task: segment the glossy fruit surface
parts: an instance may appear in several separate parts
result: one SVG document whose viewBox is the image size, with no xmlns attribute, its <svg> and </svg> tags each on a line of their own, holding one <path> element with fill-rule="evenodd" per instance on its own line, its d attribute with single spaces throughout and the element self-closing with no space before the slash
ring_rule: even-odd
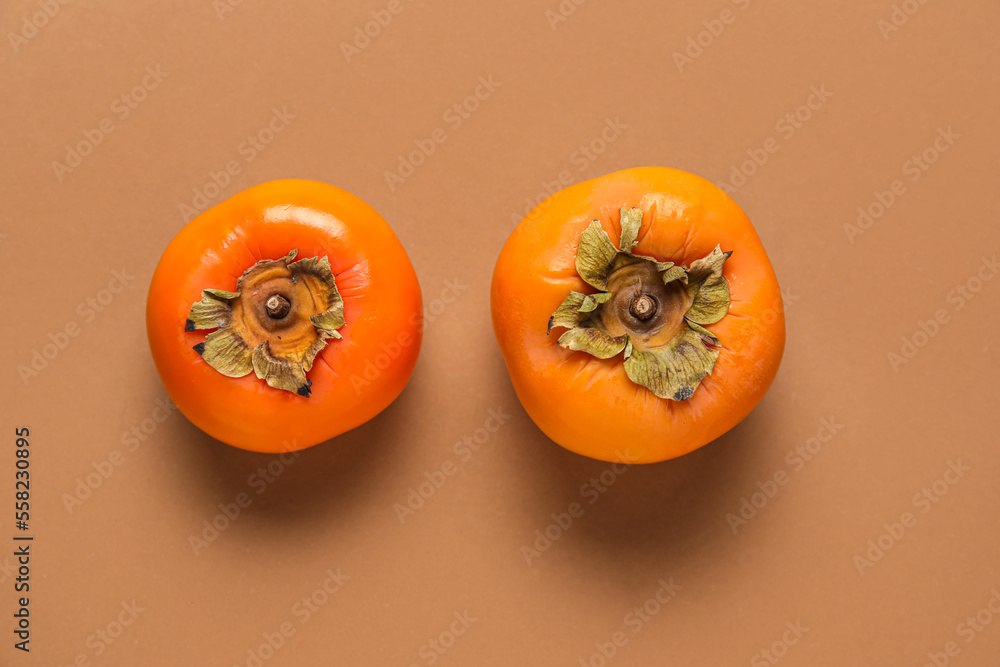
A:
<svg viewBox="0 0 1000 667">
<path fill-rule="evenodd" d="M 291 451 L 315 445 L 366 422 L 387 407 L 403 390 L 414 368 L 420 346 L 423 320 L 419 284 L 406 252 L 386 222 L 364 201 L 341 189 L 316 181 L 289 179 L 268 182 L 252 187 L 200 214 L 181 230 L 162 255 L 149 288 L 146 316 L 149 343 L 158 372 L 173 402 L 194 424 L 213 437 L 240 448 L 264 452 Z"/>
<path fill-rule="evenodd" d="M 574 452 L 605 461 L 656 462 L 680 456 L 717 438 L 741 421 L 760 402 L 778 371 L 785 343 L 784 313 L 778 282 L 767 255 L 748 217 L 730 197 L 709 181 L 676 169 L 651 167 L 624 170 L 569 187 L 544 200 L 517 226 L 500 253 L 493 276 L 491 303 L 494 330 L 515 390 L 529 416 L 553 441 Z M 593 257 L 583 262 L 583 238 L 600 249 L 610 244 L 618 259 L 596 262 L 607 275 L 581 277 L 593 271 Z M 707 295 L 714 270 L 717 301 L 705 308 L 698 306 L 699 293 Z M 649 304 L 658 305 L 669 321 L 654 326 L 645 311 Z M 638 368 L 635 356 L 641 348 L 650 365 Z M 665 362 L 649 355 L 668 350 Z"/>
</svg>

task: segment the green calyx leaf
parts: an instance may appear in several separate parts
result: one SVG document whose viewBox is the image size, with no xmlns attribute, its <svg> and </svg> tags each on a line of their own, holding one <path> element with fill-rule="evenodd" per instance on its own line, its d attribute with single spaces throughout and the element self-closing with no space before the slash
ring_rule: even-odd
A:
<svg viewBox="0 0 1000 667">
<path fill-rule="evenodd" d="M 682 266 L 676 266 L 669 262 L 670 266 L 661 271 L 661 275 L 663 283 L 666 284 L 676 280 L 680 280 L 686 284 L 688 281 L 688 274 L 686 269 Z"/>
<path fill-rule="evenodd" d="M 265 380 L 269 386 L 298 394 L 307 398 L 311 393 L 311 381 L 306 379 L 306 369 L 303 364 L 290 359 L 277 357 L 272 354 L 267 343 L 262 343 L 252 351 L 252 367 L 258 378 Z"/>
<path fill-rule="evenodd" d="M 249 373 L 252 369 L 250 358 L 250 350 L 243 338 L 236 330 L 228 327 L 219 329 L 208 334 L 204 343 L 195 348 L 204 359 L 214 368 L 227 377 L 241 377 Z"/>
<path fill-rule="evenodd" d="M 558 341 L 559 345 L 571 350 L 586 352 L 600 359 L 607 359 L 613 357 L 624 350 L 628 342 L 628 337 L 624 335 L 615 337 L 596 327 L 576 327 L 567 331 L 561 335 Z"/>
<path fill-rule="evenodd" d="M 575 265 L 581 278 L 596 289 L 603 290 L 607 288 L 607 278 L 618 251 L 598 221 L 594 220 L 588 228 L 581 234 Z"/>
<path fill-rule="evenodd" d="M 659 397 L 680 401 L 689 399 L 704 377 L 710 373 L 720 352 L 707 346 L 700 333 L 689 327 L 684 327 L 667 346 L 643 350 L 634 350 L 624 364 L 627 375 L 634 382 L 647 388 Z"/>
<path fill-rule="evenodd" d="M 588 313 L 594 311 L 601 304 L 606 302 L 611 298 L 611 293 L 601 292 L 585 296 L 579 309 L 581 313 Z"/>
<path fill-rule="evenodd" d="M 213 289 L 207 289 L 202 291 L 202 300 L 193 304 L 186 321 L 185 330 L 190 332 L 199 329 L 225 328 L 230 324 L 232 316 L 232 301 L 239 297 L 239 293 Z"/>
<path fill-rule="evenodd" d="M 574 328 L 590 318 L 588 315 L 580 310 L 587 295 L 573 291 L 572 290 L 564 301 L 551 316 L 548 324 L 547 333 L 550 333 L 554 327 Z"/>
<path fill-rule="evenodd" d="M 700 324 L 711 324 L 720 320 L 728 311 L 730 300 L 729 283 L 723 275 L 723 265 L 733 252 L 722 252 L 718 245 L 707 257 L 694 261 L 688 271 L 688 292 L 692 300 L 692 305 L 686 314 L 687 318 Z"/>
<path fill-rule="evenodd" d="M 548 332 L 557 327 L 568 329 L 556 340 L 559 345 L 569 350 L 587 353 L 599 359 L 609 359 L 623 353 L 625 372 L 631 381 L 648 389 L 658 397 L 679 401 L 688 400 L 704 378 L 711 373 L 720 354 L 718 338 L 704 326 L 718 322 L 727 314 L 730 303 L 729 284 L 723 273 L 725 263 L 732 253 L 722 251 L 719 245 L 706 257 L 696 260 L 687 267 L 632 253 L 638 242 L 643 214 L 642 209 L 622 207 L 620 211 L 621 230 L 619 248 L 615 247 L 598 220 L 593 221 L 581 235 L 576 256 L 576 269 L 583 280 L 599 291 L 591 295 L 571 291 L 549 319 Z M 631 301 L 631 316 L 623 315 L 622 304 L 645 295 L 644 303 Z M 646 276 L 660 275 L 661 287 L 650 286 Z M 650 298 L 661 310 L 648 315 Z M 630 283 L 631 275 L 640 276 Z"/>
<path fill-rule="evenodd" d="M 620 251 L 630 253 L 638 241 L 638 233 L 641 227 L 642 213 L 641 209 L 634 207 L 627 209 L 623 207 L 620 211 L 620 216 L 621 236 L 619 246 Z"/>
</svg>

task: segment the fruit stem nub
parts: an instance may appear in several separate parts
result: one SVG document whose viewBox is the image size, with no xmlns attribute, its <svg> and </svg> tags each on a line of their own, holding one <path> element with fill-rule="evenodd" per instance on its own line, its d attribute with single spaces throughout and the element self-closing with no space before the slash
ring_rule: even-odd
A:
<svg viewBox="0 0 1000 667">
<path fill-rule="evenodd" d="M 648 320 L 654 316 L 657 310 L 657 305 L 654 298 L 646 294 L 642 294 L 633 299 L 630 305 L 630 313 L 638 319 L 644 321 Z"/>
<path fill-rule="evenodd" d="M 273 319 L 282 319 L 290 312 L 291 305 L 288 299 L 279 294 L 272 294 L 267 300 L 265 306 L 266 311 L 269 317 Z"/>
</svg>

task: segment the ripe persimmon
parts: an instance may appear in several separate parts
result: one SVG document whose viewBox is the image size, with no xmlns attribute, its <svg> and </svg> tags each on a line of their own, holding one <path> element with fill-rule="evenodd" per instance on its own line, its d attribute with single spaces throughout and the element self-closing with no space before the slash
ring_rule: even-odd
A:
<svg viewBox="0 0 1000 667">
<path fill-rule="evenodd" d="M 676 169 L 650 167 L 624 170 L 568 187 L 545 199 L 520 222 L 501 251 L 493 274 L 491 304 L 494 330 L 516 393 L 528 414 L 547 436 L 569 450 L 604 461 L 655 462 L 681 456 L 715 439 L 744 419 L 763 397 L 776 374 L 784 349 L 785 331 L 781 293 L 772 265 L 748 217 L 728 195 L 707 180 Z"/>
<path fill-rule="evenodd" d="M 420 347 L 423 322 L 421 296 L 416 274 L 399 240 L 375 210 L 356 196 L 333 186 L 309 180 L 289 179 L 267 182 L 248 189 L 197 216 L 178 233 L 161 257 L 149 289 L 146 315 L 148 339 L 156 367 L 171 399 L 188 419 L 214 438 L 243 449 L 265 452 L 292 451 L 317 444 L 364 423 L 386 408 L 402 391 L 412 373 Z"/>
</svg>

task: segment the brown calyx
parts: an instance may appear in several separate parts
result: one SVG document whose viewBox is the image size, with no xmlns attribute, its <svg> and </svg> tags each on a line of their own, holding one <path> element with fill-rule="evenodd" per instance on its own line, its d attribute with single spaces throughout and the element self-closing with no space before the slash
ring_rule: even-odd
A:
<svg viewBox="0 0 1000 667">
<path fill-rule="evenodd" d="M 690 399 L 705 376 L 711 373 L 720 352 L 719 340 L 706 326 L 717 322 L 726 316 L 730 303 L 729 285 L 722 268 L 732 252 L 723 252 L 718 244 L 710 253 L 686 266 L 635 254 L 643 216 L 642 209 L 622 207 L 619 213 L 620 236 L 617 248 L 598 219 L 580 234 L 575 263 L 578 275 L 597 293 L 571 291 L 549 318 L 547 331 L 560 326 L 567 330 L 558 337 L 557 344 L 569 350 L 587 353 L 598 359 L 610 359 L 622 353 L 625 373 L 632 382 L 645 387 L 658 397 L 681 401 Z"/>
<path fill-rule="evenodd" d="M 676 336 L 684 324 L 684 316 L 691 303 L 687 290 L 681 280 L 664 284 L 654 263 L 645 261 L 628 264 L 612 272 L 607 281 L 610 298 L 599 310 L 600 321 L 607 332 L 613 336 L 628 335 L 634 346 L 639 349 L 664 345 Z"/>
<path fill-rule="evenodd" d="M 192 306 L 186 326 L 187 331 L 198 329 L 218 329 L 208 335 L 205 341 L 194 346 L 209 365 L 228 377 L 242 377 L 252 370 L 273 387 L 308 396 L 312 382 L 305 378 L 316 356 L 326 345 L 328 339 L 341 337 L 337 329 L 345 324 L 343 303 L 327 258 L 310 258 L 292 262 L 296 252 L 281 259 L 259 261 L 239 278 L 236 292 L 205 288 L 201 300 Z"/>
<path fill-rule="evenodd" d="M 255 348 L 265 341 L 273 355 L 301 361 L 308 349 L 317 341 L 319 334 L 310 318 L 330 307 L 325 296 L 329 288 L 314 275 L 296 275 L 282 260 L 271 262 L 261 262 L 248 270 L 241 279 L 240 297 L 233 303 L 233 326 L 238 329 L 249 346 Z"/>
</svg>

